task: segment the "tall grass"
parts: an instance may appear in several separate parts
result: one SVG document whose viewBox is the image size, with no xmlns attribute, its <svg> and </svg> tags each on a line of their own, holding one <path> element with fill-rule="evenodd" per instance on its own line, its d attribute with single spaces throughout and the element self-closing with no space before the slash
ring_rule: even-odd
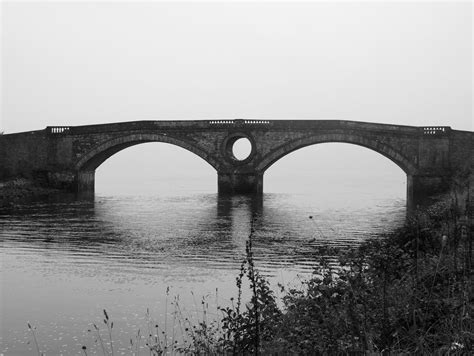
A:
<svg viewBox="0 0 474 356">
<path fill-rule="evenodd" d="M 28 321 L 27 323 L 28 329 L 29 329 L 33 337 L 34 342 L 38 356 L 42 356 L 45 354 L 40 351 L 40 350 L 35 331 L 36 329 L 36 327 L 32 327 L 30 323 Z"/>
</svg>

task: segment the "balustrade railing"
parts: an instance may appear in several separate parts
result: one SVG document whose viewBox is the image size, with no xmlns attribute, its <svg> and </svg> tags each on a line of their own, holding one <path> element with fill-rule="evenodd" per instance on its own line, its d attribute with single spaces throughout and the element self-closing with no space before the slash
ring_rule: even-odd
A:
<svg viewBox="0 0 474 356">
<path fill-rule="evenodd" d="M 209 124 L 213 125 L 220 124 L 226 124 L 224 125 L 230 124 L 234 124 L 234 120 L 211 120 L 213 121 L 209 121 Z"/>
<path fill-rule="evenodd" d="M 70 131 L 70 127 L 66 126 L 49 126 L 48 125 L 47 130 L 50 134 L 65 134 L 69 132 Z"/>
<path fill-rule="evenodd" d="M 426 135 L 443 135 L 447 134 L 450 128 L 450 127 L 435 126 L 431 126 L 429 127 L 423 127 L 423 134 Z"/>
<path fill-rule="evenodd" d="M 270 124 L 270 120 L 252 120 L 237 119 L 233 120 L 213 120 L 209 121 L 209 124 L 214 125 L 231 125 L 235 124 L 240 125 L 244 124 L 247 125 L 261 125 Z"/>
</svg>

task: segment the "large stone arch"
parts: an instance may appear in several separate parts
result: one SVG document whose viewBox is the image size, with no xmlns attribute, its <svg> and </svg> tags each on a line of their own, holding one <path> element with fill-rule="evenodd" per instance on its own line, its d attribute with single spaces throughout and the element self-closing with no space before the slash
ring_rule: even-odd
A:
<svg viewBox="0 0 474 356">
<path fill-rule="evenodd" d="M 210 156 L 204 151 L 192 144 L 181 139 L 167 135 L 146 133 L 147 134 L 134 134 L 123 136 L 106 141 L 95 147 L 82 156 L 76 164 L 76 171 L 89 171 L 94 170 L 102 164 L 106 160 L 116 153 L 128 147 L 143 143 L 154 142 L 169 143 L 183 148 L 199 156 L 217 170 L 218 168 L 218 164 L 217 160 Z"/>
<path fill-rule="evenodd" d="M 108 140 L 96 146 L 81 156 L 75 165 L 77 190 L 80 191 L 94 191 L 95 179 L 95 171 L 102 163 L 115 154 L 124 149 L 135 145 L 150 142 L 157 142 L 166 143 L 178 146 L 187 150 L 195 154 L 204 160 L 217 170 L 219 166 L 218 161 L 203 150 L 193 144 L 182 139 L 163 134 L 143 133 L 145 134 L 132 134 L 119 137 Z"/>
<path fill-rule="evenodd" d="M 285 156 L 297 150 L 311 145 L 323 143 L 347 143 L 362 146 L 377 152 L 386 157 L 396 164 L 409 176 L 414 175 L 417 171 L 417 167 L 416 163 L 408 158 L 399 151 L 391 146 L 376 139 L 365 137 L 361 135 L 340 133 L 333 133 L 329 134 L 324 134 L 310 135 L 303 138 L 296 139 L 285 143 L 275 148 L 260 161 L 256 169 L 263 173 L 273 164 Z"/>
</svg>

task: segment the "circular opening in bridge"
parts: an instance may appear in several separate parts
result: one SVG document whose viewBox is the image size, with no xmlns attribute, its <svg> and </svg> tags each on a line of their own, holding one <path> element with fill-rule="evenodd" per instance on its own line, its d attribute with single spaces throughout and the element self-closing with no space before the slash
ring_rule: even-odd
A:
<svg viewBox="0 0 474 356">
<path fill-rule="evenodd" d="M 237 139 L 234 143 L 232 147 L 232 152 L 234 156 L 237 160 L 242 161 L 249 157 L 252 151 L 252 145 L 249 139 L 248 139 L 244 137 Z"/>
</svg>

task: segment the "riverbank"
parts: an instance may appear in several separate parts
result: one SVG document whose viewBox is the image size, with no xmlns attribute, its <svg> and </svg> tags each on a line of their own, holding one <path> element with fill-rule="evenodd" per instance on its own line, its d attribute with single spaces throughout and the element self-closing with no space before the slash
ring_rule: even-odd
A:
<svg viewBox="0 0 474 356">
<path fill-rule="evenodd" d="M 372 239 L 349 251 L 340 251 L 339 266 L 332 265 L 322 250 L 320 262 L 316 263 L 313 277 L 303 282 L 299 288 L 283 286 L 282 308 L 278 307 L 278 300 L 270 289 L 269 284 L 254 268 L 251 233 L 247 245 L 247 258 L 242 265 L 241 273 L 237 278 L 237 303 L 229 308 L 224 308 L 220 326 L 199 324 L 188 336 L 194 341 L 183 351 L 195 354 L 344 354 L 348 353 L 367 354 L 469 354 L 474 350 L 473 286 L 472 242 L 469 230 L 465 228 L 466 217 L 458 207 L 458 200 L 439 202 L 413 216 L 404 227 L 382 238 Z M 249 304 L 241 305 L 242 280 L 248 278 L 252 296 Z"/>
<path fill-rule="evenodd" d="M 0 182 L 0 208 L 13 208 L 18 204 L 36 199 L 60 192 L 60 190 L 41 186 L 29 180 L 22 178 L 18 178 L 10 181 Z"/>
</svg>

